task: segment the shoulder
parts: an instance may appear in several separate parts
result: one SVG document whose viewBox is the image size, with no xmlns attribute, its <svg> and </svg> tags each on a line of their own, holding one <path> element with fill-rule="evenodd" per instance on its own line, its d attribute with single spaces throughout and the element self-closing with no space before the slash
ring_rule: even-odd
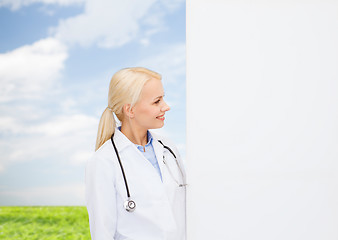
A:
<svg viewBox="0 0 338 240">
<path fill-rule="evenodd" d="M 116 160 L 113 152 L 110 148 L 109 144 L 111 145 L 108 140 L 87 160 L 85 171 L 86 195 L 87 200 L 97 198 L 100 194 L 100 196 L 104 196 L 109 193 L 114 187 L 116 183 L 116 172 L 117 168 L 114 160 Z"/>
<path fill-rule="evenodd" d="M 87 164 L 87 169 L 90 168 L 106 168 L 110 168 L 114 167 L 114 159 L 116 158 L 113 147 L 111 143 L 111 140 L 109 139 L 96 151 L 92 154 L 92 156 L 88 159 Z"/>
</svg>

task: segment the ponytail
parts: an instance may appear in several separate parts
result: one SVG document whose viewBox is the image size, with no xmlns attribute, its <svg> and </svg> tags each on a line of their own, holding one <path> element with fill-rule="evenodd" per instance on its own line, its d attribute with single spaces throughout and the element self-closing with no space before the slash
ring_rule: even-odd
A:
<svg viewBox="0 0 338 240">
<path fill-rule="evenodd" d="M 107 107 L 104 111 L 102 115 L 99 123 L 97 137 L 96 142 L 95 151 L 99 149 L 107 140 L 111 138 L 111 137 L 114 133 L 116 125 L 116 122 L 111 109 Z"/>
</svg>

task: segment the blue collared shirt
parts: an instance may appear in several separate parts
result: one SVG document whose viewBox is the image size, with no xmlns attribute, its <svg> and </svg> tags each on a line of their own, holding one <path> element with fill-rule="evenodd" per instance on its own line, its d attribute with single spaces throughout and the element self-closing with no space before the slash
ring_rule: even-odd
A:
<svg viewBox="0 0 338 240">
<path fill-rule="evenodd" d="M 144 147 L 140 145 L 135 144 L 135 145 L 140 151 L 143 155 L 153 166 L 157 171 L 162 181 L 162 177 L 158 162 L 155 154 L 154 149 L 152 144 L 153 138 L 150 132 L 148 130 L 147 133 L 147 138 L 148 142 L 147 143 Z M 120 132 L 121 131 L 121 127 L 119 127 Z"/>
</svg>

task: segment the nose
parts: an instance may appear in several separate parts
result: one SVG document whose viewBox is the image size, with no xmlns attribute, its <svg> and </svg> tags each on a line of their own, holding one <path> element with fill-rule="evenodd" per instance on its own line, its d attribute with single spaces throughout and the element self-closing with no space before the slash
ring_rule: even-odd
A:
<svg viewBox="0 0 338 240">
<path fill-rule="evenodd" d="M 162 112 L 165 112 L 170 110 L 170 106 L 164 101 L 163 100 L 164 104 L 163 107 L 161 109 Z"/>
</svg>

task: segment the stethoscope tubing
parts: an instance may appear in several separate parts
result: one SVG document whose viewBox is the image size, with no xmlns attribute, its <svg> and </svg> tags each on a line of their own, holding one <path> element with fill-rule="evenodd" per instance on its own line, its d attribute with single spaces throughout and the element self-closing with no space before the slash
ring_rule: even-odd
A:
<svg viewBox="0 0 338 240">
<path fill-rule="evenodd" d="M 130 198 L 130 194 L 129 189 L 127 182 L 127 180 L 125 174 L 124 169 L 121 162 L 118 152 L 118 151 L 113 140 L 113 134 L 111 138 L 111 139 L 115 152 L 117 156 L 120 167 L 122 171 L 123 176 L 125 185 L 127 191 L 127 195 L 128 199 Z"/>
<path fill-rule="evenodd" d="M 163 144 L 161 140 L 158 140 L 158 142 L 160 142 L 163 146 L 165 148 L 170 151 L 170 152 L 175 158 L 176 160 L 176 156 L 172 150 L 168 147 Z"/>
</svg>

